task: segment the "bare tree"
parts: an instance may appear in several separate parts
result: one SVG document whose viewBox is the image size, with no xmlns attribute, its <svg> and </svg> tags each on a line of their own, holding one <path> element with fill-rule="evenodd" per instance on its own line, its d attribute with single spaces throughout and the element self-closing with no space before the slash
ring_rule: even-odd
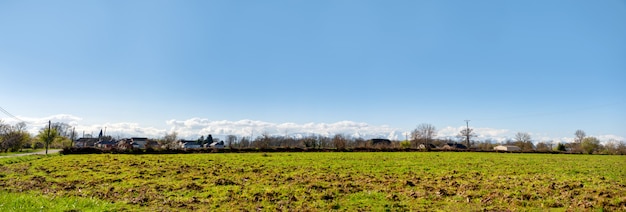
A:
<svg viewBox="0 0 626 212">
<path fill-rule="evenodd" d="M 337 134 L 333 137 L 332 141 L 335 148 L 340 149 L 345 149 L 347 145 L 348 141 L 348 138 L 345 136 L 341 134 Z"/>
<path fill-rule="evenodd" d="M 166 133 L 164 137 L 161 141 L 160 144 L 162 147 L 169 148 L 175 148 L 176 146 L 175 142 L 177 141 L 177 137 L 178 133 L 174 131 L 170 133 Z"/>
<path fill-rule="evenodd" d="M 257 137 L 252 143 L 253 146 L 260 149 L 266 149 L 270 147 L 271 141 L 271 137 L 268 132 L 264 132 L 262 135 L 262 136 Z"/>
<path fill-rule="evenodd" d="M 457 136 L 458 137 L 463 140 L 465 140 L 466 146 L 469 148 L 471 145 L 471 141 L 470 141 L 472 137 L 476 137 L 476 134 L 474 133 L 472 128 L 466 128 L 462 130 L 461 130 Z"/>
<path fill-rule="evenodd" d="M 237 136 L 233 135 L 228 135 L 226 138 L 227 143 L 228 147 L 232 149 L 234 144 L 237 142 Z"/>
<path fill-rule="evenodd" d="M 531 141 L 531 137 L 529 133 L 522 132 L 518 132 L 515 136 L 515 141 L 518 142 L 529 142 Z"/>
<path fill-rule="evenodd" d="M 427 148 L 432 143 L 432 139 L 436 136 L 437 132 L 435 127 L 433 125 L 425 123 L 421 123 L 423 124 L 418 125 L 416 129 L 414 129 L 411 133 L 411 137 L 412 143 L 416 146 L 420 143 L 424 143 Z"/>
<path fill-rule="evenodd" d="M 583 139 L 586 137 L 586 133 L 582 130 L 581 131 L 580 129 L 575 132 L 575 138 L 574 142 L 579 144 L 582 143 Z"/>
<path fill-rule="evenodd" d="M 532 140 L 530 134 L 525 132 L 518 132 L 515 136 L 515 145 L 519 146 L 521 149 L 525 151 L 534 150 L 534 145 L 532 144 Z"/>
<path fill-rule="evenodd" d="M 239 147 L 244 148 L 248 148 L 250 145 L 250 138 L 246 137 L 242 137 L 238 145 Z"/>
<path fill-rule="evenodd" d="M 71 137 L 72 127 L 72 126 L 66 123 L 60 122 L 56 122 L 51 124 L 51 128 L 54 128 L 57 132 L 59 136 L 68 138 Z"/>
<path fill-rule="evenodd" d="M 581 152 L 583 151 L 582 146 L 582 142 L 586 136 L 586 134 L 584 131 L 579 129 L 580 130 L 576 130 L 575 135 L 574 143 L 570 146 L 572 146 L 572 150 L 576 152 Z"/>
</svg>

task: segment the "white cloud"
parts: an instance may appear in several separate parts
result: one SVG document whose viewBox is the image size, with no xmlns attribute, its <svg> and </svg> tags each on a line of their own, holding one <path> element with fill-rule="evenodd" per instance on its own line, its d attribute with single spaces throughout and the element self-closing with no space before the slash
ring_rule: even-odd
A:
<svg viewBox="0 0 626 212">
<path fill-rule="evenodd" d="M 45 117 L 38 118 L 18 116 L 17 117 L 19 120 L 11 118 L 7 119 L 1 119 L 6 124 L 13 125 L 23 121 L 27 124 L 27 131 L 32 134 L 36 134 L 43 128 L 47 126 L 49 121 L 53 123 L 60 122 L 69 124 L 73 126 L 78 125 L 82 118 L 73 115 L 65 114 L 56 114 L 58 115 L 53 115 Z"/>
<path fill-rule="evenodd" d="M 300 124 L 288 122 L 286 123 L 274 123 L 252 120 L 226 121 L 228 120 L 216 121 L 211 121 L 207 119 L 196 118 L 192 118 L 187 120 L 170 120 L 166 122 L 170 126 L 172 131 L 178 132 L 181 137 L 192 138 L 198 137 L 202 135 L 212 134 L 214 136 L 236 135 L 241 136 L 251 136 L 255 137 L 266 133 L 270 135 L 284 135 L 300 137 L 314 134 L 318 135 L 331 136 L 335 134 L 344 134 L 355 137 L 371 138 L 378 137 L 393 139 L 400 139 L 402 133 L 397 129 L 386 126 L 372 126 L 365 123 L 361 123 L 349 121 L 342 121 L 334 123 L 308 123 Z"/>
<path fill-rule="evenodd" d="M 47 126 L 48 121 L 67 123 L 75 127 L 76 133 L 80 136 L 87 134 L 97 135 L 102 129 L 106 134 L 117 138 L 141 136 L 141 137 L 160 138 L 169 132 L 177 132 L 180 138 L 193 139 L 210 134 L 217 138 L 223 138 L 227 135 L 248 136 L 256 137 L 264 134 L 300 137 L 312 135 L 332 136 L 336 134 L 342 134 L 357 138 L 386 138 L 394 140 L 404 140 L 409 131 L 391 127 L 384 125 L 376 126 L 361 122 L 343 121 L 332 123 L 318 123 L 312 122 L 299 124 L 291 122 L 281 123 L 274 123 L 247 119 L 235 121 L 223 120 L 214 121 L 202 118 L 192 118 L 184 120 L 173 119 L 165 121 L 166 128 L 159 128 L 144 126 L 138 123 L 126 122 L 85 125 L 80 123 L 83 118 L 66 114 L 59 114 L 41 118 L 17 117 L 27 122 L 29 132 L 34 135 L 42 128 Z M 507 129 L 487 128 L 473 128 L 478 140 L 490 139 L 499 142 L 514 138 L 516 132 Z M 530 133 L 535 143 L 543 141 L 552 141 L 556 143 L 573 141 L 574 137 L 552 137 L 546 134 Z M 458 134 L 465 126 L 454 127 L 448 126 L 438 130 L 438 138 L 446 138 L 457 139 Z M 604 143 L 613 140 L 624 141 L 625 137 L 607 134 L 605 135 L 593 135 Z M 14 124 L 20 121 L 13 119 L 2 119 L 7 124 Z"/>
</svg>

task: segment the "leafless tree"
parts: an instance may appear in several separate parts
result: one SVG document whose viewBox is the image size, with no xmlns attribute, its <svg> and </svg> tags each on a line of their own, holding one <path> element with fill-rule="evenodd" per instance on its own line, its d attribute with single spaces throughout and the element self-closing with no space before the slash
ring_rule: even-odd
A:
<svg viewBox="0 0 626 212">
<path fill-rule="evenodd" d="M 332 142 L 335 148 L 340 149 L 345 149 L 348 143 L 348 141 L 349 139 L 345 136 L 341 134 L 337 134 L 333 137 Z"/>
<path fill-rule="evenodd" d="M 529 142 L 531 141 L 531 137 L 529 133 L 522 132 L 518 132 L 515 136 L 515 141 L 518 142 Z"/>
<path fill-rule="evenodd" d="M 271 141 L 271 136 L 269 135 L 270 134 L 266 132 L 262 134 L 263 135 L 258 137 L 251 143 L 253 143 L 252 145 L 260 149 L 266 149 L 270 147 Z"/>
<path fill-rule="evenodd" d="M 174 131 L 170 133 L 166 133 L 160 143 L 161 146 L 167 148 L 176 148 L 176 146 L 175 142 L 177 141 L 177 137 L 178 133 Z"/>
<path fill-rule="evenodd" d="M 579 144 L 582 143 L 583 139 L 586 137 L 586 133 L 582 130 L 581 131 L 580 129 L 575 132 L 575 138 L 574 142 Z"/>
<path fill-rule="evenodd" d="M 15 131 L 21 132 L 25 131 L 27 126 L 25 122 L 20 122 L 16 124 L 13 127 Z"/>
<path fill-rule="evenodd" d="M 248 148 L 250 145 L 250 138 L 246 137 L 242 137 L 238 145 L 239 147 L 244 148 Z"/>
<path fill-rule="evenodd" d="M 525 151 L 534 150 L 534 145 L 532 144 L 532 140 L 530 134 L 525 132 L 518 132 L 515 136 L 515 145 L 519 146 L 521 149 Z"/>
<path fill-rule="evenodd" d="M 573 144 L 570 145 L 573 152 L 581 152 L 583 151 L 582 146 L 582 142 L 586 136 L 586 133 L 582 130 L 578 129 L 574 134 L 575 136 Z"/>
<path fill-rule="evenodd" d="M 237 136 L 233 135 L 228 135 L 226 138 L 227 143 L 228 147 L 232 149 L 234 144 L 237 142 Z"/>
<path fill-rule="evenodd" d="M 458 137 L 462 140 L 465 140 L 466 146 L 469 148 L 471 145 L 471 139 L 472 137 L 476 137 L 476 134 L 474 133 L 472 128 L 466 128 L 462 130 L 461 130 L 457 136 Z"/>
<path fill-rule="evenodd" d="M 424 143 L 428 148 L 428 144 L 432 143 L 432 139 L 436 136 L 437 132 L 435 127 L 433 125 L 425 123 L 421 123 L 423 124 L 418 125 L 416 129 L 414 129 L 411 133 L 411 140 L 415 147 L 420 143 Z"/>
</svg>

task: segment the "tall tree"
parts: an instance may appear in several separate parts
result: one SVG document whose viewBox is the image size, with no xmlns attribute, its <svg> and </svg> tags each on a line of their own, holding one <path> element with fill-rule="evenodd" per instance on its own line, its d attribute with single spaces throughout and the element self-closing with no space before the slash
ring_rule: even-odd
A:
<svg viewBox="0 0 626 212">
<path fill-rule="evenodd" d="M 237 142 L 237 136 L 233 135 L 228 135 L 226 138 L 227 143 L 228 147 L 232 149 L 234 144 Z"/>
<path fill-rule="evenodd" d="M 472 137 L 476 137 L 476 134 L 474 133 L 472 128 L 464 128 L 466 129 L 462 129 L 457 136 L 458 137 L 463 140 L 465 141 L 465 145 L 469 148 L 471 145 L 471 139 Z"/>
<path fill-rule="evenodd" d="M 515 145 L 519 146 L 523 151 L 527 151 L 534 150 L 534 145 L 532 144 L 532 140 L 530 134 L 525 132 L 518 132 L 515 136 Z"/>
<path fill-rule="evenodd" d="M 574 142 L 580 144 L 581 144 L 583 140 L 586 136 L 586 134 L 582 129 L 581 131 L 580 129 L 575 132 L 575 138 Z"/>
<path fill-rule="evenodd" d="M 575 135 L 574 143 L 570 146 L 572 146 L 572 151 L 578 152 L 582 152 L 583 151 L 582 146 L 582 142 L 586 136 L 586 134 L 584 131 L 579 129 L 574 133 Z"/>
<path fill-rule="evenodd" d="M 344 149 L 346 148 L 348 143 L 348 139 L 345 135 L 341 134 L 336 134 L 333 138 L 332 140 L 333 144 L 336 149 Z"/>
<path fill-rule="evenodd" d="M 206 138 L 205 144 L 209 144 L 209 145 L 213 143 L 214 141 L 213 137 L 210 133 Z"/>
<path fill-rule="evenodd" d="M 437 135 L 437 131 L 435 127 L 433 125 L 425 123 L 423 123 L 419 125 L 411 132 L 411 138 L 416 147 L 419 143 L 424 143 L 427 148 L 432 143 L 432 139 Z"/>
</svg>

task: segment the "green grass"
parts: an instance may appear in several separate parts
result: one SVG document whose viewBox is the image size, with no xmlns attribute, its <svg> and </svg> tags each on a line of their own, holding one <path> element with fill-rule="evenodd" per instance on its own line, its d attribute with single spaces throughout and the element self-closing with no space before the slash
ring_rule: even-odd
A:
<svg viewBox="0 0 626 212">
<path fill-rule="evenodd" d="M 279 210 L 342 210 L 395 211 L 410 210 L 414 211 L 501 210 L 626 210 L 626 160 L 625 156 L 585 155 L 514 154 L 458 152 L 379 152 L 375 153 L 259 153 L 231 154 L 139 155 L 71 155 L 43 157 L 22 162 L 0 164 L 0 189 L 13 194 L 26 192 L 30 194 L 47 195 L 58 197 L 94 199 L 125 206 L 121 209 L 213 211 L 256 210 L 272 211 Z"/>
<path fill-rule="evenodd" d="M 90 198 L 66 197 L 58 197 L 29 193 L 11 193 L 3 191 L 0 191 L 0 211 L 10 212 L 15 211 L 15 212 L 30 211 L 118 211 L 124 208 L 118 204 L 112 204 L 101 200 Z"/>
</svg>

